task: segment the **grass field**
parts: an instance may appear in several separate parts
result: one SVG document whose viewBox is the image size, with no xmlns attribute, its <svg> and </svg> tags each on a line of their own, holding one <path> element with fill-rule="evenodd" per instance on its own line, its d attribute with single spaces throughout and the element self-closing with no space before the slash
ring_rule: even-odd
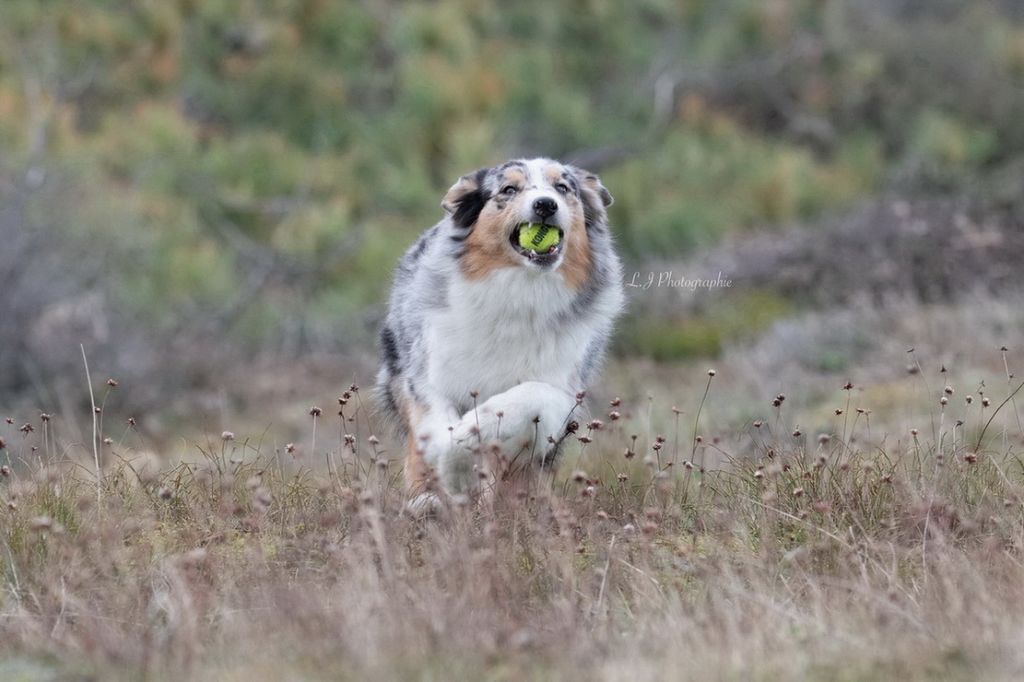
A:
<svg viewBox="0 0 1024 682">
<path fill-rule="evenodd" d="M 686 380 L 637 364 L 615 363 L 605 375 L 609 386 L 630 376 L 652 391 L 624 390 L 622 400 L 594 395 L 556 478 L 538 480 L 529 492 L 454 503 L 438 518 L 420 521 L 402 513 L 401 467 L 367 415 L 365 388 L 305 419 L 295 443 L 276 443 L 272 432 L 218 433 L 182 442 L 175 457 L 154 454 L 141 427 L 125 424 L 116 388 L 97 379 L 97 452 L 104 472 L 98 486 L 92 445 L 61 437 L 62 419 L 47 416 L 3 422 L 3 591 L 0 600 L 0 677 L 6 680 L 165 679 L 233 680 L 410 679 L 1011 680 L 1024 675 L 1024 476 L 1019 381 L 1012 376 L 1014 354 L 994 346 L 969 306 L 919 314 L 912 323 L 923 348 L 903 354 L 900 380 L 855 367 L 850 375 L 871 377 L 865 386 L 819 375 L 783 398 L 760 387 L 756 357 L 777 358 L 761 344 L 726 354 L 714 376 L 705 368 L 676 369 Z M 938 345 L 958 361 L 944 373 L 929 352 Z M 946 326 L 974 319 L 973 334 L 949 339 Z M 894 356 L 883 342 L 864 361 Z M 673 406 L 659 389 L 672 384 L 681 398 Z"/>
</svg>

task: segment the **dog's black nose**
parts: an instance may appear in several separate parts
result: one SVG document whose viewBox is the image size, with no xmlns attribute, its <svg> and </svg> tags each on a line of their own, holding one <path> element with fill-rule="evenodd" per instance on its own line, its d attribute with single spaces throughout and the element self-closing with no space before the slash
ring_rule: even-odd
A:
<svg viewBox="0 0 1024 682">
<path fill-rule="evenodd" d="M 555 200 L 548 197 L 540 197 L 533 202 L 533 211 L 542 219 L 550 217 L 557 212 L 558 206 Z"/>
</svg>

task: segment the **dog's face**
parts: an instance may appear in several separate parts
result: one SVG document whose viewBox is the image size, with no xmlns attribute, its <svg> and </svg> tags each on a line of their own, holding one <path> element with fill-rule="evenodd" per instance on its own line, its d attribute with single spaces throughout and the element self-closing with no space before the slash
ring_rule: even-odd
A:
<svg viewBox="0 0 1024 682">
<path fill-rule="evenodd" d="M 613 202 L 611 196 L 594 174 L 549 159 L 539 158 L 527 160 L 513 160 L 493 168 L 483 169 L 462 177 L 446 195 L 441 205 L 451 216 L 458 233 L 455 238 L 464 242 L 465 247 L 460 257 L 464 274 L 471 278 L 481 278 L 498 267 L 522 267 L 544 271 L 561 270 L 567 282 L 578 289 L 587 276 L 591 262 L 587 229 L 604 229 L 605 208 Z M 520 240 L 521 232 L 532 224 L 556 230 L 560 237 L 555 244 L 539 250 L 528 240 Z"/>
</svg>

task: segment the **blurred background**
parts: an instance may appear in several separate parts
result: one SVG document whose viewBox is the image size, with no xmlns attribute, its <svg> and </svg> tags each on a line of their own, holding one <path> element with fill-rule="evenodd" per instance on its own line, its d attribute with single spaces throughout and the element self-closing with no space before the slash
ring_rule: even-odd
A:
<svg viewBox="0 0 1024 682">
<path fill-rule="evenodd" d="M 394 263 L 417 234 L 441 218 L 440 197 L 460 174 L 513 156 L 548 155 L 597 171 L 616 199 L 610 216 L 630 279 L 653 287 L 630 287 L 630 304 L 596 399 L 621 394 L 671 420 L 670 405 L 694 414 L 711 365 L 720 369 L 708 408 L 709 429 L 731 430 L 772 412 L 772 397 L 786 392 L 789 427 L 823 430 L 847 380 L 881 420 L 912 420 L 922 411 L 905 398 L 923 375 L 932 393 L 953 381 L 964 394 L 1006 384 L 1024 332 L 1024 5 L 1014 0 L 967 2 L 951 0 L 572 0 L 565 2 L 251 0 L 4 0 L 0 6 L 0 410 L 26 422 L 45 410 L 85 425 L 90 410 L 79 343 L 89 356 L 95 386 L 116 377 L 118 414 L 135 416 L 153 441 L 171 441 L 207 431 L 279 429 L 282 441 L 307 422 L 310 404 L 329 404 L 352 383 L 372 384 L 377 328 Z M 711 289 L 656 285 L 667 271 L 673 280 L 723 276 L 730 285 Z"/>
</svg>

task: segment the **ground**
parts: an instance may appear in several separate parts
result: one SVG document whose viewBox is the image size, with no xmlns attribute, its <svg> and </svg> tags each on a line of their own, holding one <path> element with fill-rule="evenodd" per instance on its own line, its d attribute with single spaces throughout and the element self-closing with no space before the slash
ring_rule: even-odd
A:
<svg viewBox="0 0 1024 682">
<path fill-rule="evenodd" d="M 99 391 L 104 420 L 117 420 L 118 437 L 98 444 L 104 476 L 97 487 L 91 447 L 60 438 L 61 419 L 17 418 L 1 431 L 12 468 L 3 478 L 4 588 L 0 610 L 0 668 L 5 679 L 452 679 L 691 679 L 736 680 L 1017 679 L 1024 668 L 1020 645 L 1024 607 L 1024 469 L 1014 350 L 1003 351 L 996 337 L 1021 323 L 1011 307 L 988 303 L 863 314 L 843 322 L 872 339 L 841 372 L 808 369 L 791 338 L 842 324 L 811 315 L 724 354 L 713 368 L 616 359 L 590 397 L 591 415 L 582 421 L 555 481 L 539 481 L 529 492 L 455 504 L 430 520 L 403 515 L 400 464 L 370 416 L 365 389 L 346 391 L 343 424 L 325 399 L 286 397 L 269 412 L 302 416 L 263 427 L 252 411 L 232 433 L 217 428 L 156 447 L 139 426 L 122 422 L 118 386 Z M 308 413 L 314 399 L 324 406 L 316 417 Z"/>
</svg>

